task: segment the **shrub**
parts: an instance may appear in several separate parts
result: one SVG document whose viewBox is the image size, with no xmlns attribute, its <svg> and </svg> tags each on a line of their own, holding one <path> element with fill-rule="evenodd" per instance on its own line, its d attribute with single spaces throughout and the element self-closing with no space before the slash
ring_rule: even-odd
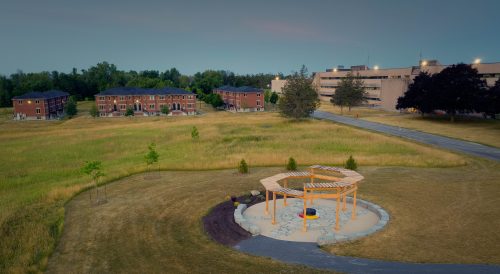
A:
<svg viewBox="0 0 500 274">
<path fill-rule="evenodd" d="M 294 158 L 292 157 L 290 157 L 286 166 L 286 169 L 292 171 L 298 170 L 297 169 L 297 164 Z"/>
<path fill-rule="evenodd" d="M 78 111 L 76 101 L 73 96 L 71 96 L 66 103 L 65 107 L 64 105 L 64 110 L 69 119 L 76 115 Z"/>
<path fill-rule="evenodd" d="M 89 113 L 93 118 L 94 116 L 94 118 L 99 116 L 99 112 L 96 105 L 94 104 L 93 104 L 90 109 L 89 112 Z"/>
<path fill-rule="evenodd" d="M 356 161 L 352 156 L 351 154 L 349 158 L 346 162 L 345 165 L 345 167 L 346 169 L 355 170 L 357 169 L 357 165 Z"/>
<path fill-rule="evenodd" d="M 244 174 L 248 173 L 248 166 L 245 160 L 243 159 L 242 159 L 239 164 L 238 169 L 239 173 Z"/>
<path fill-rule="evenodd" d="M 167 105 L 163 105 L 161 108 L 161 113 L 166 114 L 164 115 L 168 115 L 170 111 Z"/>
<path fill-rule="evenodd" d="M 134 116 L 134 112 L 132 108 L 129 107 L 126 109 L 125 116 Z"/>
<path fill-rule="evenodd" d="M 198 131 L 196 126 L 193 126 L 191 133 L 191 136 L 193 140 L 195 140 L 199 139 L 199 131 Z"/>
</svg>

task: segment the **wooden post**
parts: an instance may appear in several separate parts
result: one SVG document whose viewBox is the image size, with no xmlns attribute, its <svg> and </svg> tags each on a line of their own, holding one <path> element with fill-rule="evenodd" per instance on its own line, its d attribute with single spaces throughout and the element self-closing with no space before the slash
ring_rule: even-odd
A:
<svg viewBox="0 0 500 274">
<path fill-rule="evenodd" d="M 273 225 L 276 224 L 276 194 L 277 193 L 273 192 L 273 201 L 274 207 L 273 212 L 272 223 Z"/>
<path fill-rule="evenodd" d="M 340 195 L 337 197 L 336 210 L 336 219 L 335 230 L 338 231 L 340 227 L 339 224 L 339 214 L 340 200 L 338 200 L 342 197 Z"/>
<path fill-rule="evenodd" d="M 314 177 L 311 173 L 310 182 L 311 184 L 314 183 Z M 312 195 L 311 195 L 310 204 L 312 205 L 313 204 L 313 200 Z M 311 194 L 312 194 L 313 194 L 313 190 L 311 190 Z"/>
<path fill-rule="evenodd" d="M 284 194 L 284 205 L 286 208 L 287 204 L 287 196 L 288 195 Z M 284 187 L 287 188 L 288 188 L 288 181 L 286 178 L 284 181 Z"/>
<path fill-rule="evenodd" d="M 268 206 L 269 193 L 267 189 L 266 192 L 266 199 L 265 214 L 268 215 L 269 213 L 269 208 L 268 210 L 269 204 Z"/>
<path fill-rule="evenodd" d="M 352 220 L 355 220 L 356 218 L 356 199 L 357 189 L 356 189 L 353 194 L 353 201 L 352 216 Z M 356 186 L 355 186 L 356 188 L 358 187 Z"/>
<path fill-rule="evenodd" d="M 306 232 L 307 232 L 307 221 L 306 214 L 307 204 L 307 200 L 304 196 L 303 202 L 304 200 L 303 207 L 303 231 Z"/>
<path fill-rule="evenodd" d="M 343 198 L 343 209 L 341 210 L 346 211 L 346 196 L 344 193 Z"/>
</svg>

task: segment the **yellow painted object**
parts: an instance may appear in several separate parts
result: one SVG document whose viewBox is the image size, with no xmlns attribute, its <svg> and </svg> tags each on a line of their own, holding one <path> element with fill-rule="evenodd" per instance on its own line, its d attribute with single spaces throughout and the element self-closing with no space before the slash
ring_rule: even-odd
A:
<svg viewBox="0 0 500 274">
<path fill-rule="evenodd" d="M 306 215 L 306 218 L 309 220 L 314 220 L 319 218 L 319 215 Z M 299 217 L 303 218 L 303 213 L 302 213 L 298 215 L 300 216 Z"/>
<path fill-rule="evenodd" d="M 294 172 L 282 173 L 260 180 L 266 190 L 266 201 L 265 214 L 269 214 L 269 192 L 273 193 L 273 209 L 272 224 L 276 224 L 276 198 L 278 194 L 284 197 L 284 206 L 287 206 L 286 199 L 288 197 L 298 198 L 304 200 L 303 211 L 303 215 L 307 217 L 303 219 L 303 231 L 307 231 L 307 220 L 319 218 L 316 216 L 306 216 L 307 200 L 312 204 L 314 199 L 327 198 L 336 199 L 336 224 L 334 229 L 338 231 L 340 229 L 339 224 L 339 210 L 346 210 L 346 196 L 352 193 L 353 199 L 352 220 L 356 219 L 356 196 L 358 187 L 357 184 L 365 177 L 354 171 L 342 168 L 316 165 L 310 167 L 310 172 Z M 288 179 L 309 179 L 307 183 L 304 183 L 303 191 L 288 188 Z M 314 179 L 319 179 L 323 181 L 315 182 Z M 283 188 L 278 182 L 283 181 Z"/>
</svg>

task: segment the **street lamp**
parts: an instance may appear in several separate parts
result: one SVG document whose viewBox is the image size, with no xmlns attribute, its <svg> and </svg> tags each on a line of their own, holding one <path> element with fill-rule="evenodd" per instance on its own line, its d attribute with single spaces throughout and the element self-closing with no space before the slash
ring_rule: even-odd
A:
<svg viewBox="0 0 500 274">
<path fill-rule="evenodd" d="M 279 76 L 277 76 L 276 75 L 275 80 L 279 80 Z"/>
<path fill-rule="evenodd" d="M 422 60 L 421 62 L 421 66 L 426 66 L 427 65 L 427 61 L 426 60 Z"/>
<path fill-rule="evenodd" d="M 480 58 L 476 58 L 474 61 L 474 65 L 475 63 L 476 65 L 481 63 L 481 59 Z"/>
<path fill-rule="evenodd" d="M 378 70 L 379 68 L 378 64 L 377 66 L 376 64 L 374 67 L 374 70 Z"/>
<path fill-rule="evenodd" d="M 333 71 L 336 72 L 337 72 L 337 68 L 334 68 Z"/>
</svg>

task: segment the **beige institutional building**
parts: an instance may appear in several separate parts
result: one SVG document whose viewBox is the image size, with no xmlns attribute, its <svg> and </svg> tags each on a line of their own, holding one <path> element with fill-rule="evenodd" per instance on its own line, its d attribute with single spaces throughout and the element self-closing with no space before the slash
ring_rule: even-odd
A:
<svg viewBox="0 0 500 274">
<path fill-rule="evenodd" d="M 367 106 L 394 111 L 398 97 L 402 96 L 406 91 L 408 86 L 421 71 L 425 71 L 431 74 L 438 73 L 448 66 L 442 65 L 436 60 L 431 60 L 427 61 L 421 61 L 419 66 L 415 66 L 403 68 L 398 68 L 380 69 L 376 67 L 372 68 L 365 66 L 352 66 L 348 69 L 341 66 L 333 69 L 327 69 L 326 72 L 318 72 L 314 74 L 313 84 L 316 86 L 321 100 L 329 101 L 338 86 L 341 79 L 346 77 L 348 73 L 359 76 L 363 80 L 365 89 L 368 94 L 366 104 Z M 500 77 L 500 62 L 494 63 L 476 63 L 471 65 L 478 70 L 478 74 L 485 80 L 488 86 L 493 86 Z M 277 79 L 272 81 L 272 90 L 281 93 L 281 91 L 286 81 Z"/>
</svg>

